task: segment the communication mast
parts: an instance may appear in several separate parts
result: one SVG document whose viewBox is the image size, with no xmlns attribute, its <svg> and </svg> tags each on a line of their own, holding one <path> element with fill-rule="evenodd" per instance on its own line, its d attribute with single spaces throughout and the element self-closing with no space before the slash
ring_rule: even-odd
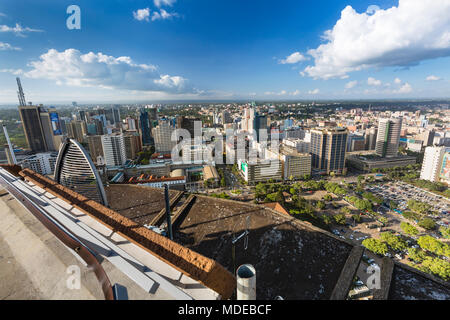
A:
<svg viewBox="0 0 450 320">
<path fill-rule="evenodd" d="M 16 79 L 18 87 L 18 92 L 19 106 L 26 106 L 26 102 L 24 94 L 22 87 L 21 82 L 19 77 L 16 78 Z"/>
<path fill-rule="evenodd" d="M 3 125 L 3 129 L 8 146 L 9 150 L 12 160 L 13 164 L 17 164 L 17 161 L 15 157 L 14 150 L 9 137 L 7 129 L 5 125 Z"/>
</svg>

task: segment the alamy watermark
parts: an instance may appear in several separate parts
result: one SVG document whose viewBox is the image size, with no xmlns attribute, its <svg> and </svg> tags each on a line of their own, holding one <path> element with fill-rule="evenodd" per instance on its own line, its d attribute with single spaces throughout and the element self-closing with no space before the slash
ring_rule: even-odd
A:
<svg viewBox="0 0 450 320">
<path fill-rule="evenodd" d="M 81 10 L 79 6 L 75 5 L 71 5 L 67 7 L 66 13 L 70 15 L 67 19 L 66 21 L 66 25 L 69 30 L 73 30 L 75 29 L 80 30 L 81 28 Z"/>
</svg>

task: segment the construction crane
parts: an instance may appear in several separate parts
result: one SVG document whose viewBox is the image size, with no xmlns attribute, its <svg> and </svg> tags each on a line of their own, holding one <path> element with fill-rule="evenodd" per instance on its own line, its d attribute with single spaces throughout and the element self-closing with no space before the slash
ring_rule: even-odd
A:
<svg viewBox="0 0 450 320">
<path fill-rule="evenodd" d="M 19 106 L 26 106 L 26 102 L 24 94 L 22 87 L 21 82 L 19 77 L 16 78 L 16 79 L 18 87 L 18 92 Z"/>
</svg>

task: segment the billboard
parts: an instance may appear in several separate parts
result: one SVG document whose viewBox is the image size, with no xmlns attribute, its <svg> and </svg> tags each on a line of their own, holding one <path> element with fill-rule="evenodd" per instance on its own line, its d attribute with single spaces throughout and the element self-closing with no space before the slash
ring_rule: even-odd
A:
<svg viewBox="0 0 450 320">
<path fill-rule="evenodd" d="M 50 119 L 52 127 L 53 133 L 55 135 L 62 135 L 62 132 L 59 119 L 58 113 L 54 112 L 51 112 L 50 115 Z"/>
<path fill-rule="evenodd" d="M 448 152 L 447 151 L 444 155 L 441 169 L 440 174 L 440 178 L 447 181 L 450 181 L 450 153 Z"/>
</svg>

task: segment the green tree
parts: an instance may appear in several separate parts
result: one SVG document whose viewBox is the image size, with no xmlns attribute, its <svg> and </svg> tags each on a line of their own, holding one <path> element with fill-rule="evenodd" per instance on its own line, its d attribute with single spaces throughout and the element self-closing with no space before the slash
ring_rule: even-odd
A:
<svg viewBox="0 0 450 320">
<path fill-rule="evenodd" d="M 346 223 L 346 219 L 344 214 L 337 214 L 333 216 L 333 217 L 336 222 L 337 223 L 343 225 Z"/>
<path fill-rule="evenodd" d="M 440 232 L 443 238 L 448 239 L 450 239 L 450 228 L 448 227 L 441 226 L 439 229 Z"/>
<path fill-rule="evenodd" d="M 357 223 L 361 222 L 361 216 L 359 214 L 355 214 L 353 215 L 352 216 L 352 220 Z"/>
<path fill-rule="evenodd" d="M 380 236 L 381 240 L 387 243 L 393 250 L 400 251 L 407 249 L 407 243 L 402 239 L 398 236 L 396 236 L 390 232 L 382 232 Z"/>
<path fill-rule="evenodd" d="M 435 221 L 433 219 L 429 218 L 424 218 L 417 224 L 421 227 L 428 230 L 431 230 L 435 229 L 436 225 Z"/>
<path fill-rule="evenodd" d="M 388 248 L 386 244 L 380 240 L 372 238 L 368 238 L 370 239 L 365 239 L 362 243 L 363 246 L 369 250 L 375 253 L 380 255 L 384 255 L 388 252 Z"/>
<path fill-rule="evenodd" d="M 426 257 L 426 253 L 422 250 L 418 248 L 409 248 L 408 251 L 408 257 L 411 261 L 412 260 L 417 263 L 421 263 Z"/>
<path fill-rule="evenodd" d="M 340 210 L 341 212 L 341 213 L 345 215 L 345 214 L 349 214 L 351 213 L 351 209 L 348 207 L 344 207 Z"/>
<path fill-rule="evenodd" d="M 450 246 L 428 235 L 425 236 L 419 237 L 418 242 L 418 244 L 423 250 L 428 251 L 440 256 L 445 256 L 450 258 Z"/>
<path fill-rule="evenodd" d="M 428 257 L 422 262 L 421 270 L 438 276 L 440 277 L 446 281 L 450 280 L 450 262 L 438 258 L 434 258 Z"/>
<path fill-rule="evenodd" d="M 414 236 L 419 234 L 419 231 L 415 227 L 408 223 L 404 222 L 403 221 L 400 225 L 401 228 L 406 234 Z"/>
<path fill-rule="evenodd" d="M 332 220 L 329 216 L 325 215 L 322 215 L 322 219 L 325 224 L 327 225 L 331 224 Z"/>
<path fill-rule="evenodd" d="M 326 206 L 324 202 L 322 201 L 318 201 L 316 205 L 317 209 L 319 210 L 323 210 Z"/>
</svg>

